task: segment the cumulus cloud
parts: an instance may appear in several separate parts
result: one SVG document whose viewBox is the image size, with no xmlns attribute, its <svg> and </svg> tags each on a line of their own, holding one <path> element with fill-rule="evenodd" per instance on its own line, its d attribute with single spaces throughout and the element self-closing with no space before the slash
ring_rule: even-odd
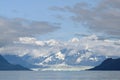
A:
<svg viewBox="0 0 120 80">
<path fill-rule="evenodd" d="M 95 32 L 105 33 L 112 36 L 119 38 L 120 38 L 119 36 L 120 34 L 120 14 L 119 16 L 120 12 L 120 0 L 102 0 L 100 1 L 94 5 L 95 6 L 85 3 L 78 3 L 73 6 L 67 6 L 60 8 L 62 7 L 53 7 L 52 10 L 58 10 L 63 12 L 67 11 L 68 12 L 73 13 L 73 15 L 71 17 L 72 20 L 78 23 L 80 23 L 88 27 L 92 30 L 97 31 Z"/>
<path fill-rule="evenodd" d="M 30 21 L 25 19 L 19 18 L 10 19 L 9 17 L 9 19 L 4 17 L 0 17 L 0 46 L 1 46 L 11 43 L 15 40 L 16 40 L 20 37 L 28 37 L 44 34 L 48 34 L 46 33 L 52 32 L 60 28 L 58 25 L 49 23 L 48 22 L 38 21 Z"/>
<path fill-rule="evenodd" d="M 33 45 L 44 46 L 46 44 L 42 41 L 38 41 L 36 38 L 26 37 L 20 37 L 19 40 L 21 44 L 29 44 Z"/>
</svg>

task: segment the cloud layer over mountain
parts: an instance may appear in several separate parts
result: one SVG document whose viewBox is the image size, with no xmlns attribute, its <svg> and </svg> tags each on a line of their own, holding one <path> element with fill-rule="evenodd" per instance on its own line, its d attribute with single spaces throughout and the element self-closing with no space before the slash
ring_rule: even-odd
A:
<svg viewBox="0 0 120 80">
<path fill-rule="evenodd" d="M 120 56 L 120 40 L 100 40 L 98 39 L 100 38 L 95 35 L 90 35 L 92 36 L 88 36 L 78 39 L 80 38 L 74 38 L 68 41 L 60 41 L 52 39 L 51 40 L 41 41 L 35 38 L 31 37 L 20 37 L 18 41 L 14 41 L 14 44 L 6 46 L 0 48 L 0 53 L 3 54 L 15 54 L 21 56 L 25 55 L 27 54 L 31 56 L 36 57 L 44 56 L 44 57 L 52 54 L 56 54 L 62 52 L 60 51 L 64 49 L 68 50 L 67 53 L 68 55 L 72 55 L 78 53 L 79 53 L 80 50 L 88 50 L 94 54 L 109 56 Z M 58 57 L 60 58 L 65 55 L 62 55 L 58 54 Z M 86 55 L 86 56 L 90 56 L 88 55 L 90 54 Z"/>
</svg>

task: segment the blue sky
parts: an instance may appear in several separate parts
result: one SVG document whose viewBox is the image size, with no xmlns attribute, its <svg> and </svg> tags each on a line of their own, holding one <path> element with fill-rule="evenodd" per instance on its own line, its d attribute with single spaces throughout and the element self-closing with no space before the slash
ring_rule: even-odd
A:
<svg viewBox="0 0 120 80">
<path fill-rule="evenodd" d="M 90 2 L 89 0 L 33 0 L 35 1 L 31 0 L 1 0 L 0 3 L 0 16 L 10 18 L 23 18 L 28 20 L 43 21 L 47 21 L 53 23 L 57 23 L 61 24 L 60 27 L 62 28 L 51 33 L 43 35 L 41 35 L 37 38 L 43 39 L 41 40 L 53 38 L 54 39 L 67 40 L 73 37 L 75 37 L 75 33 L 85 33 L 89 34 L 88 29 L 83 26 L 72 21 L 68 18 L 66 19 L 62 19 L 62 20 L 55 17 L 58 15 L 63 15 L 67 17 L 68 17 L 72 14 L 70 13 L 66 13 L 64 14 L 63 12 L 50 10 L 51 7 L 56 6 L 62 7 L 65 6 L 72 6 L 79 2 L 85 2 L 90 3 Z M 95 2 L 91 2 L 92 3 L 93 3 Z M 91 0 L 93 1 L 95 0 Z"/>
</svg>

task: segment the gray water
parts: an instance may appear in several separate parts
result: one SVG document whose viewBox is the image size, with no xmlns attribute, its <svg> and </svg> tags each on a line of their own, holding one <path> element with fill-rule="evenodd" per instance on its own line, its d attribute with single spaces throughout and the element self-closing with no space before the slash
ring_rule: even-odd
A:
<svg viewBox="0 0 120 80">
<path fill-rule="evenodd" d="M 74 72 L 70 71 L 57 71 L 59 72 L 55 71 L 40 71 L 36 72 L 32 71 L 0 71 L 0 80 L 120 80 L 120 72 L 118 71 L 72 71 Z"/>
</svg>

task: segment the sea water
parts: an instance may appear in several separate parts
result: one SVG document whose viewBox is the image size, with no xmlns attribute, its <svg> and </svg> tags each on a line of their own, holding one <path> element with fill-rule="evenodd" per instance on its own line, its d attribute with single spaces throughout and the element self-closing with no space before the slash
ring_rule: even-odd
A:
<svg viewBox="0 0 120 80">
<path fill-rule="evenodd" d="M 120 80 L 120 72 L 118 71 L 0 71 L 0 80 Z"/>
</svg>

